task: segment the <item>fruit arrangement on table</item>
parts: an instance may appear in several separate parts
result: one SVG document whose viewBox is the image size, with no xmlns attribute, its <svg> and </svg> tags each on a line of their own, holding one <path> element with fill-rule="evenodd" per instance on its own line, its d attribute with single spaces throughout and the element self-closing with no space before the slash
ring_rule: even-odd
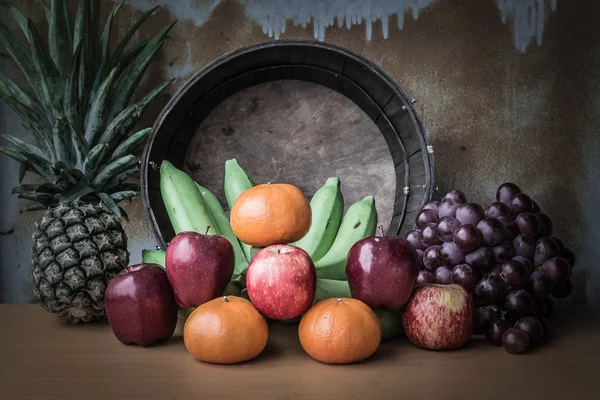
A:
<svg viewBox="0 0 600 400">
<path fill-rule="evenodd" d="M 515 183 L 505 183 L 498 188 L 496 200 L 485 208 L 469 201 L 461 190 L 448 191 L 441 200 L 426 203 L 416 217 L 415 226 L 405 237 L 376 234 L 378 219 L 374 196 L 367 196 L 345 208 L 340 179 L 331 176 L 308 200 L 302 191 L 289 183 L 254 183 L 234 158 L 225 162 L 224 188 L 229 217 L 216 196 L 166 160 L 160 166 L 160 191 L 175 233 L 166 250 L 143 250 L 142 264 L 130 265 L 127 238 L 120 222 L 128 217 L 117 203 L 138 196 L 140 187 L 127 181 L 140 173 L 135 151 L 151 131 L 150 127 L 131 133 L 145 110 L 170 83 L 165 81 L 136 102 L 130 101 L 153 56 L 159 50 L 173 24 L 166 26 L 158 35 L 135 46 L 127 45 L 142 23 L 159 8 L 155 7 L 144 13 L 111 51 L 110 44 L 112 23 L 124 2 L 115 4 L 99 34 L 99 1 L 81 1 L 72 22 L 66 1 L 53 1 L 47 11 L 49 30 L 46 48 L 32 22 L 12 6 L 8 6 L 28 40 L 23 46 L 5 26 L 0 24 L 0 40 L 10 57 L 20 67 L 32 89 L 28 92 L 0 73 L 0 96 L 16 111 L 35 140 L 35 145 L 7 135 L 12 147 L 0 147 L 1 151 L 21 164 L 19 183 L 12 192 L 31 202 L 22 211 L 46 210 L 34 230 L 32 255 L 34 292 L 44 308 L 66 323 L 88 322 L 106 315 L 115 336 L 121 343 L 151 346 L 171 339 L 179 318 L 184 320 L 184 345 L 193 357 L 206 362 L 227 364 L 243 362 L 259 356 L 268 342 L 269 323 L 297 324 L 300 343 L 309 356 L 324 363 L 343 364 L 366 360 L 376 352 L 381 342 L 405 334 L 414 345 L 429 350 L 450 350 L 462 347 L 476 334 L 484 334 L 489 342 L 515 355 L 547 341 L 553 298 L 569 297 L 575 254 L 553 234 L 552 220 Z M 44 183 L 21 184 L 27 171 L 38 176 Z"/>
</svg>

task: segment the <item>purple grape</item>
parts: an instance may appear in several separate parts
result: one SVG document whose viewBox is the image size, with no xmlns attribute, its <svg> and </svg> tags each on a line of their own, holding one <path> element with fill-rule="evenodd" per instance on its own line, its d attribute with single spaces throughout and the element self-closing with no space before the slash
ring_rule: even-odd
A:
<svg viewBox="0 0 600 400">
<path fill-rule="evenodd" d="M 529 258 L 522 256 L 516 256 L 512 259 L 519 261 L 524 264 L 524 265 L 530 273 L 533 271 L 533 264 L 530 258 Z"/>
<path fill-rule="evenodd" d="M 462 225 L 454 232 L 453 238 L 454 242 L 460 250 L 467 253 L 473 251 L 481 245 L 482 241 L 482 235 L 480 231 L 474 225 L 470 224 Z"/>
<path fill-rule="evenodd" d="M 426 269 L 423 269 L 419 271 L 419 272 L 417 280 L 417 284 L 428 283 L 434 283 L 435 281 L 435 277 L 434 273 Z"/>
<path fill-rule="evenodd" d="M 537 237 L 540 229 L 540 222 L 538 217 L 534 214 L 530 212 L 523 212 L 516 217 L 515 221 L 518 226 L 521 233 L 527 234 L 533 237 Z"/>
<path fill-rule="evenodd" d="M 485 307 L 479 306 L 475 310 L 475 319 L 474 334 L 485 334 L 488 330 L 491 322 L 495 321 L 500 320 L 501 314 L 499 310 L 494 306 L 489 306 Z"/>
<path fill-rule="evenodd" d="M 434 245 L 429 247 L 424 251 L 423 256 L 423 264 L 425 268 L 431 271 L 435 270 L 443 265 L 440 253 L 441 245 Z"/>
<path fill-rule="evenodd" d="M 548 278 L 546 274 L 541 271 L 537 270 L 538 271 L 533 271 L 529 277 L 529 282 L 527 285 L 527 287 L 531 293 L 537 295 L 541 297 L 549 297 L 552 290 L 552 279 Z"/>
<path fill-rule="evenodd" d="M 541 212 L 540 206 L 539 205 L 536 201 L 532 199 L 533 204 L 533 208 L 532 212 L 534 213 L 538 213 Z"/>
<path fill-rule="evenodd" d="M 548 321 L 547 318 L 543 317 L 537 317 L 538 320 L 541 324 L 543 328 L 544 332 L 544 336 L 542 339 L 542 341 L 544 341 L 549 337 L 550 333 L 550 326 Z"/>
<path fill-rule="evenodd" d="M 516 255 L 528 258 L 532 258 L 534 254 L 536 247 L 536 242 L 534 238 L 526 234 L 520 234 L 516 236 L 512 242 L 514 249 Z"/>
<path fill-rule="evenodd" d="M 505 234 L 504 229 L 504 225 L 499 221 L 495 218 L 487 217 L 480 221 L 477 225 L 477 229 L 482 233 L 482 241 L 483 245 L 488 246 L 493 246 L 500 243 L 504 238 Z"/>
<path fill-rule="evenodd" d="M 479 204 L 475 203 L 463 203 L 457 208 L 456 213 L 456 217 L 463 225 L 467 224 L 471 224 L 475 226 L 483 219 L 484 215 L 484 210 Z"/>
<path fill-rule="evenodd" d="M 489 248 L 485 247 L 480 247 L 472 252 L 465 255 L 465 262 L 475 269 L 479 270 L 483 270 L 487 268 L 492 265 L 494 257 L 493 251 Z"/>
<path fill-rule="evenodd" d="M 461 205 L 460 204 L 448 199 L 441 201 L 439 208 L 438 206 L 438 214 L 440 218 L 442 218 L 448 216 L 455 217 L 457 208 Z"/>
<path fill-rule="evenodd" d="M 552 298 L 548 297 L 547 296 L 544 300 L 546 304 L 546 313 L 544 316 L 545 318 L 549 318 L 553 315 L 554 307 L 554 302 Z"/>
<path fill-rule="evenodd" d="M 504 333 L 502 337 L 502 346 L 508 354 L 520 354 L 526 351 L 529 347 L 529 337 L 526 332 L 516 328 L 508 328 Z"/>
<path fill-rule="evenodd" d="M 539 212 L 534 214 L 538 217 L 539 222 L 539 226 L 538 237 L 548 237 L 552 235 L 553 229 L 553 224 L 550 218 L 547 214 Z"/>
<path fill-rule="evenodd" d="M 508 285 L 513 286 L 520 286 L 527 282 L 529 276 L 529 272 L 523 263 L 519 261 L 513 259 L 505 262 L 501 267 L 500 276 Z"/>
<path fill-rule="evenodd" d="M 417 250 L 425 250 L 426 248 L 422 243 L 421 231 L 417 229 L 413 229 L 415 230 L 411 230 L 407 233 L 406 238 Z"/>
<path fill-rule="evenodd" d="M 533 300 L 530 294 L 526 291 L 522 289 L 518 290 L 513 290 L 509 291 L 504 300 L 503 307 L 505 311 L 509 314 L 513 316 L 523 316 L 532 313 Z"/>
<path fill-rule="evenodd" d="M 551 293 L 553 297 L 560 299 L 562 299 L 567 297 L 571 294 L 572 290 L 572 284 L 570 280 L 563 283 L 553 285 Z"/>
<path fill-rule="evenodd" d="M 576 258 L 574 253 L 571 249 L 567 248 L 565 248 L 561 255 L 561 257 L 568 261 L 572 268 L 573 267 L 575 266 Z"/>
<path fill-rule="evenodd" d="M 422 230 L 426 226 L 429 224 L 437 224 L 439 219 L 436 211 L 428 209 L 427 210 L 423 210 L 418 213 L 415 219 L 415 222 L 418 228 Z"/>
<path fill-rule="evenodd" d="M 440 203 L 437 201 L 430 201 L 426 203 L 425 203 L 422 208 L 421 210 L 434 210 L 437 214 L 438 208 Z"/>
<path fill-rule="evenodd" d="M 452 270 L 452 282 L 463 286 L 465 289 L 469 290 L 473 289 L 478 282 L 479 278 L 477 273 L 470 266 L 466 264 L 457 264 Z"/>
<path fill-rule="evenodd" d="M 445 242 L 451 242 L 453 239 L 453 235 L 456 230 L 461 225 L 459 221 L 453 217 L 448 216 L 441 218 L 438 222 L 436 226 L 436 234 L 439 239 Z"/>
<path fill-rule="evenodd" d="M 514 257 L 514 248 L 510 242 L 502 242 L 495 246 L 491 247 L 494 254 L 494 263 L 502 264 L 506 261 Z"/>
<path fill-rule="evenodd" d="M 563 241 L 556 237 L 549 237 L 553 240 L 559 245 L 561 256 L 565 250 L 565 246 Z"/>
<path fill-rule="evenodd" d="M 444 265 L 451 268 L 458 264 L 464 262 L 464 258 L 465 256 L 463 252 L 458 248 L 454 242 L 446 242 L 442 244 L 440 251 L 440 256 Z"/>
<path fill-rule="evenodd" d="M 508 206 L 504 203 L 500 202 L 494 202 L 487 206 L 484 210 L 484 217 L 496 218 L 502 216 L 510 217 L 510 210 Z"/>
<path fill-rule="evenodd" d="M 533 256 L 533 260 L 536 265 L 542 265 L 546 261 L 551 258 L 558 257 L 560 256 L 560 248 L 558 244 L 552 239 L 548 237 L 545 237 L 538 240 L 535 247 L 535 251 Z"/>
<path fill-rule="evenodd" d="M 456 203 L 457 203 L 461 204 L 466 202 L 467 200 L 466 196 L 462 191 L 455 189 L 453 189 L 448 192 L 447 192 L 443 198 L 443 200 L 448 199 Z"/>
<path fill-rule="evenodd" d="M 425 247 L 429 247 L 433 245 L 441 245 L 443 242 L 437 238 L 435 229 L 436 225 L 432 223 L 425 226 L 421 232 L 421 242 Z"/>
<path fill-rule="evenodd" d="M 519 186 L 513 183 L 507 182 L 499 186 L 496 193 L 496 200 L 505 204 L 508 206 L 513 196 L 521 192 L 521 190 Z"/>
<path fill-rule="evenodd" d="M 446 267 L 442 266 L 442 267 L 437 268 L 434 273 L 435 277 L 435 282 L 438 284 L 451 284 L 452 282 L 452 274 L 451 270 Z"/>
<path fill-rule="evenodd" d="M 505 236 L 504 240 L 508 241 L 512 241 L 520 232 L 519 228 L 515 221 L 510 217 L 505 217 L 501 216 L 496 219 L 504 225 L 505 232 Z"/>
<path fill-rule="evenodd" d="M 502 339 L 504 332 L 513 326 L 505 320 L 499 319 L 500 320 L 492 321 L 490 324 L 489 330 L 486 334 L 486 338 L 489 343 L 495 346 L 502 346 Z"/>
<path fill-rule="evenodd" d="M 424 268 L 423 261 L 423 257 L 424 251 L 420 249 L 416 249 L 417 255 L 418 264 L 420 269 Z"/>
<path fill-rule="evenodd" d="M 532 308 L 532 309 L 533 316 L 539 317 L 543 317 L 547 312 L 546 301 L 545 303 L 544 298 L 539 296 L 535 294 L 532 294 L 533 303 Z"/>
<path fill-rule="evenodd" d="M 492 268 L 484 273 L 487 276 L 491 275 L 492 276 L 499 277 L 500 279 L 500 276 L 502 264 L 493 264 Z"/>
<path fill-rule="evenodd" d="M 503 280 L 496 276 L 490 275 L 483 278 L 476 284 L 474 291 L 478 304 L 483 305 L 490 305 L 499 303 L 504 298 L 507 288 Z"/>
<path fill-rule="evenodd" d="M 518 320 L 513 327 L 520 329 L 526 333 L 529 337 L 529 342 L 534 345 L 539 344 L 544 336 L 544 330 L 542 325 L 538 319 L 534 317 L 523 317 Z"/>
<path fill-rule="evenodd" d="M 519 215 L 524 212 L 532 212 L 533 208 L 533 202 L 531 198 L 527 194 L 523 193 L 516 193 L 511 199 L 509 205 L 510 210 L 513 217 L 517 217 Z"/>
</svg>

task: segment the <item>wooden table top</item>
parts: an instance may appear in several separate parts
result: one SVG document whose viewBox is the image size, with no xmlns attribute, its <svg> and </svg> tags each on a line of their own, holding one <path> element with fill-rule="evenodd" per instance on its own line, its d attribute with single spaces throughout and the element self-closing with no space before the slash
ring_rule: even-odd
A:
<svg viewBox="0 0 600 400">
<path fill-rule="evenodd" d="M 269 342 L 263 354 L 253 361 L 237 365 L 212 365 L 193 360 L 183 345 L 181 325 L 167 344 L 151 348 L 121 345 L 114 337 L 106 321 L 83 325 L 68 326 L 60 324 L 38 305 L 5 305 L 0 305 L 0 399 L 211 399 L 215 398 L 274 399 L 320 398 L 335 399 L 503 399 L 598 399 L 600 362 L 600 310 L 589 307 L 560 307 L 552 319 L 554 338 L 546 346 L 522 355 L 509 355 L 502 349 L 488 345 L 484 339 L 476 338 L 464 349 L 448 352 L 435 352 L 414 348 L 405 337 L 383 343 L 374 357 L 362 363 L 340 366 L 325 365 L 313 360 L 302 351 L 297 336 L 297 325 L 271 324 Z"/>
</svg>

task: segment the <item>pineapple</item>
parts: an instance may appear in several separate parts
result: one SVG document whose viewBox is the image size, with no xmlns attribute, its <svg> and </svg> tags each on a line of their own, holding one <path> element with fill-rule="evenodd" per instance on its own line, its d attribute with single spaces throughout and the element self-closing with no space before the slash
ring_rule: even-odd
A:
<svg viewBox="0 0 600 400">
<path fill-rule="evenodd" d="M 164 82 L 133 103 L 133 95 L 152 58 L 160 48 L 174 23 L 167 26 L 154 37 L 133 45 L 128 44 L 141 24 L 156 11 L 158 7 L 145 12 L 120 40 L 114 49 L 110 49 L 112 23 L 124 2 L 115 3 L 100 34 L 99 29 L 99 0 L 79 0 L 74 22 L 70 17 L 66 1 L 52 0 L 46 10 L 48 25 L 48 46 L 44 45 L 34 24 L 14 6 L 8 6 L 24 34 L 25 45 L 4 25 L 0 23 L 0 42 L 10 57 L 21 69 L 29 86 L 28 90 L 22 89 L 0 71 L 0 97 L 19 114 L 24 128 L 35 138 L 35 145 L 11 136 L 2 136 L 12 145 L 0 147 L 0 151 L 21 163 L 19 183 L 11 192 L 29 201 L 21 211 L 47 210 L 34 227 L 32 255 L 32 273 L 34 292 L 44 308 L 66 323 L 88 322 L 104 315 L 104 294 L 109 281 L 128 264 L 127 238 L 120 221 L 128 217 L 118 203 L 139 195 L 139 184 L 130 183 L 129 178 L 139 177 L 139 157 L 133 154 L 151 132 L 150 128 L 132 132 L 143 112 L 161 93 L 170 82 Z M 41 178 L 40 184 L 22 184 L 27 171 Z"/>
</svg>

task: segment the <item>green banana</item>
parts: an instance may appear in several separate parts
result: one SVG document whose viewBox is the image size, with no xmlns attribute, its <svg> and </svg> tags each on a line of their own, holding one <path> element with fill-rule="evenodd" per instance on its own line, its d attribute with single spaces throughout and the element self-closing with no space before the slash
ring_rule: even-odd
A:
<svg viewBox="0 0 600 400">
<path fill-rule="evenodd" d="M 316 292 L 315 296 L 314 303 L 331 298 L 352 298 L 348 282 L 344 280 L 322 279 L 318 278 L 316 282 Z"/>
<path fill-rule="evenodd" d="M 379 319 L 382 331 L 382 340 L 386 340 L 393 339 L 403 334 L 404 330 L 402 324 L 402 311 L 400 310 L 390 311 L 382 309 L 375 309 L 374 311 Z"/>
<path fill-rule="evenodd" d="M 166 252 L 162 250 L 151 250 L 144 249 L 142 252 L 142 263 L 151 263 L 156 264 L 160 266 L 164 269 L 166 269 L 166 264 L 165 260 L 166 256 Z"/>
<path fill-rule="evenodd" d="M 248 261 L 237 238 L 232 229 L 229 220 L 215 195 L 207 189 L 196 183 L 196 185 L 204 200 L 220 234 L 229 240 L 232 245 L 234 250 L 235 264 L 233 276 L 234 279 L 238 277 L 248 266 Z"/>
<path fill-rule="evenodd" d="M 375 235 L 377 220 L 377 212 L 375 206 L 375 201 L 373 196 L 366 196 L 361 200 L 356 202 L 349 207 L 343 218 L 334 242 L 326 255 L 315 263 L 318 278 L 342 280 L 346 280 L 346 273 L 345 269 L 347 256 L 350 249 L 355 243 L 364 238 Z"/>
<path fill-rule="evenodd" d="M 225 161 L 225 166 L 224 189 L 227 202 L 230 210 L 237 199 L 243 192 L 254 186 L 252 181 L 241 167 L 235 158 Z M 240 244 L 248 261 L 252 259 L 251 245 L 249 245 L 240 241 Z"/>
<path fill-rule="evenodd" d="M 184 172 L 176 168 L 166 160 L 162 162 L 160 169 L 160 186 L 162 198 L 175 232 L 177 234 L 184 231 L 190 231 L 202 234 L 219 234 L 217 226 L 200 192 L 191 178 Z"/>
<path fill-rule="evenodd" d="M 331 247 L 334 241 L 342 220 L 344 205 L 343 195 L 340 189 L 340 180 L 336 177 L 332 177 L 327 179 L 324 185 L 316 191 L 311 200 L 310 205 L 312 213 L 312 218 L 311 226 L 307 234 L 301 239 L 291 244 L 301 248 L 309 254 L 314 262 L 322 258 L 328 251 Z"/>
</svg>

